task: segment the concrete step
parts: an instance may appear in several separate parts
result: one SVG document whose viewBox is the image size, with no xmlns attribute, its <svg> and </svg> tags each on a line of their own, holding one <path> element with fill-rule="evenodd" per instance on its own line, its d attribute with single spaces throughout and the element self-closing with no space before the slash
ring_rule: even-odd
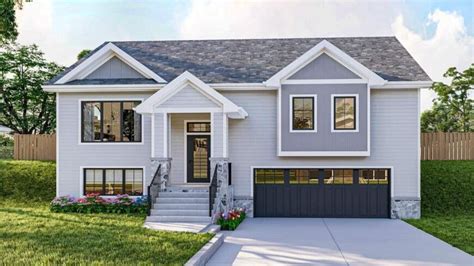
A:
<svg viewBox="0 0 474 266">
<path fill-rule="evenodd" d="M 209 215 L 209 211 L 207 210 L 175 210 L 160 210 L 152 209 L 151 211 L 151 215 L 154 216 L 199 216 L 208 217 Z"/>
<path fill-rule="evenodd" d="M 208 203 L 194 204 L 196 203 L 158 203 L 160 204 L 155 204 L 152 209 L 161 210 L 175 210 L 179 209 L 184 210 L 206 210 L 210 209 Z"/>
<path fill-rule="evenodd" d="M 156 197 L 156 201 L 155 205 L 162 204 L 160 203 L 178 204 L 182 204 L 180 203 L 187 204 L 194 204 L 192 203 L 199 204 L 209 204 L 209 199 L 208 197 L 204 198 L 183 198 L 163 197 L 158 197 L 157 199 Z"/>
<path fill-rule="evenodd" d="M 207 198 L 209 197 L 209 193 L 203 192 L 159 192 L 158 197 L 159 198 Z"/>
<path fill-rule="evenodd" d="M 146 218 L 146 222 L 197 222 L 210 223 L 211 219 L 209 216 L 149 216 Z"/>
</svg>

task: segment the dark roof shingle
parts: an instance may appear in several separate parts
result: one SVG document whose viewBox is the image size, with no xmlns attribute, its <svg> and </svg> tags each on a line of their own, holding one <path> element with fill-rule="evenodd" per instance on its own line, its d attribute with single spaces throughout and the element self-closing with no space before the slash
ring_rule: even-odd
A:
<svg viewBox="0 0 474 266">
<path fill-rule="evenodd" d="M 191 72 L 206 83 L 259 83 L 265 81 L 300 56 L 320 42 L 325 39 L 386 80 L 395 81 L 426 81 L 431 79 L 395 37 L 345 37 L 343 38 L 312 38 L 216 40 L 162 41 L 138 41 L 112 42 L 117 46 L 160 76 L 169 82 L 185 71 Z M 52 80 L 54 82 L 72 68 L 68 68 L 64 73 Z"/>
</svg>

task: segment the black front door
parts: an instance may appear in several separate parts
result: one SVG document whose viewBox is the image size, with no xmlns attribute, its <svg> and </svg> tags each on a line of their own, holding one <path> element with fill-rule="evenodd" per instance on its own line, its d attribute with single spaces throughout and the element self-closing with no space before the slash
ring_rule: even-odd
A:
<svg viewBox="0 0 474 266">
<path fill-rule="evenodd" d="M 187 137 L 187 182 L 201 183 L 206 183 L 210 182 L 210 163 L 209 161 L 211 144 L 209 135 L 191 135 Z"/>
</svg>

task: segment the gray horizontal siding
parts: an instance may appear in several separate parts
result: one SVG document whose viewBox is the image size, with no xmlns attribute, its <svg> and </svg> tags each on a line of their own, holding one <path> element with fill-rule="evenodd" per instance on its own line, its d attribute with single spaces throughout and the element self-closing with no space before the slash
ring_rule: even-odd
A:
<svg viewBox="0 0 474 266">
<path fill-rule="evenodd" d="M 239 196 L 250 196 L 251 180 L 251 166 L 345 166 L 349 167 L 376 166 L 393 166 L 394 196 L 416 197 L 418 190 L 418 159 L 417 96 L 417 90 L 373 90 L 371 94 L 371 157 L 278 157 L 276 152 L 277 144 L 277 92 L 228 92 L 222 93 L 236 104 L 243 107 L 249 114 L 248 118 L 244 120 L 229 120 L 229 158 L 233 165 L 233 182 L 235 186 L 235 194 Z"/>
<path fill-rule="evenodd" d="M 292 75 L 289 79 L 360 79 L 360 77 L 336 61 L 326 54 L 322 54 L 314 60 Z"/>
<path fill-rule="evenodd" d="M 128 65 L 116 57 L 113 57 L 86 77 L 85 79 L 131 79 L 144 78 L 144 76 L 139 73 Z"/>
<path fill-rule="evenodd" d="M 134 94 L 111 93 L 91 94 L 81 93 L 58 94 L 58 111 L 57 115 L 58 139 L 59 144 L 58 149 L 59 161 L 57 162 L 58 174 L 59 195 L 68 195 L 79 196 L 82 174 L 80 171 L 80 166 L 86 166 L 97 167 L 101 166 L 112 167 L 123 166 L 132 167 L 140 167 L 145 166 L 145 178 L 149 175 L 150 153 L 151 144 L 150 133 L 150 120 L 149 116 L 143 117 L 144 133 L 143 144 L 79 144 L 80 129 L 79 100 L 105 100 L 140 99 L 149 97 L 149 94 L 138 93 Z"/>
<path fill-rule="evenodd" d="M 189 85 L 178 92 L 165 102 L 158 107 L 163 108 L 177 108 L 181 107 L 190 108 L 194 107 L 201 108 L 218 107 L 218 105 L 207 97 Z"/>
</svg>

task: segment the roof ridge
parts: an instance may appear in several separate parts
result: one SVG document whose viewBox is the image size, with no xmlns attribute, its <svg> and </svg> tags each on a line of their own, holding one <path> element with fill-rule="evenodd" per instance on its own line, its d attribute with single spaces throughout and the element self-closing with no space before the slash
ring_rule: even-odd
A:
<svg viewBox="0 0 474 266">
<path fill-rule="evenodd" d="M 392 35 L 382 35 L 378 36 L 334 36 L 328 37 L 324 36 L 318 37 L 291 37 L 287 38 L 281 37 L 282 38 L 277 37 L 263 38 L 234 38 L 224 39 L 226 38 L 218 39 L 176 39 L 154 40 L 140 40 L 118 41 L 105 41 L 105 43 L 111 42 L 112 43 L 120 43 L 143 42 L 192 42 L 215 41 L 262 41 L 269 40 L 267 41 L 284 40 L 304 40 L 327 39 L 368 39 L 372 38 L 375 39 L 388 38 L 386 39 L 395 38 L 396 40 L 396 36 Z"/>
</svg>

